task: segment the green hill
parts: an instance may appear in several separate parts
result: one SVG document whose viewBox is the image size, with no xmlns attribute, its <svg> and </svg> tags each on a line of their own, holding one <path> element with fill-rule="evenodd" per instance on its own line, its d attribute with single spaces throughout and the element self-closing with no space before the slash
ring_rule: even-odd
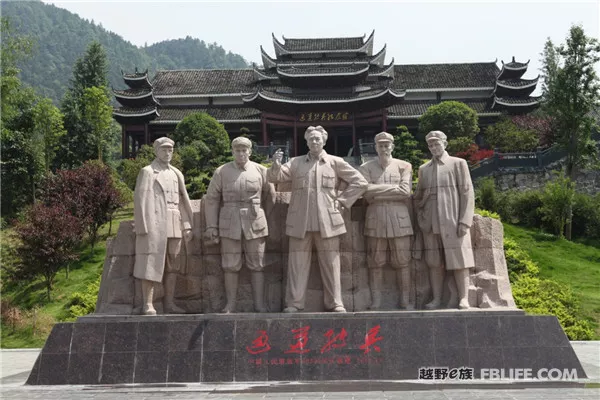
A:
<svg viewBox="0 0 600 400">
<path fill-rule="evenodd" d="M 248 64 L 240 55 L 227 52 L 217 44 L 207 44 L 201 40 L 189 37 L 182 39 L 165 41 L 146 47 L 140 48 L 98 25 L 64 9 L 37 1 L 1 1 L 0 6 L 1 16 L 9 18 L 16 32 L 30 36 L 36 44 L 31 58 L 21 65 L 21 78 L 24 83 L 34 87 L 39 94 L 52 98 L 57 103 L 61 100 L 72 76 L 72 67 L 77 59 L 83 55 L 90 42 L 95 40 L 101 43 L 106 49 L 109 65 L 109 83 L 116 88 L 125 88 L 120 70 L 133 72 L 135 67 L 141 70 L 148 68 L 151 76 L 158 69 L 233 68 L 247 68 Z"/>
</svg>

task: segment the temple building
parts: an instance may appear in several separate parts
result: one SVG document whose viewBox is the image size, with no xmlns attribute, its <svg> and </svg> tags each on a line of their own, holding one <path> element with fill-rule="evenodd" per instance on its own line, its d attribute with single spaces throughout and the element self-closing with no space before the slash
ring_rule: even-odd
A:
<svg viewBox="0 0 600 400">
<path fill-rule="evenodd" d="M 496 62 L 396 65 L 394 58 L 386 63 L 386 45 L 374 53 L 374 30 L 369 36 L 336 38 L 297 39 L 285 38 L 281 41 L 273 36 L 274 58 L 261 47 L 262 66 L 239 70 L 159 70 L 151 81 L 147 72 L 122 73 L 127 89 L 113 91 L 121 107 L 114 109 L 114 117 L 123 127 L 123 157 L 133 157 L 141 145 L 152 143 L 156 138 L 170 134 L 182 119 L 193 113 L 206 112 L 223 124 L 231 137 L 238 136 L 244 127 L 262 145 L 286 146 L 292 156 L 307 152 L 303 134 L 309 125 L 322 125 L 330 132 L 325 151 L 342 156 L 359 156 L 361 142 L 371 142 L 374 135 L 383 130 L 393 131 L 397 125 L 406 125 L 414 134 L 420 116 L 431 106 L 447 100 L 462 101 L 476 111 L 482 126 L 495 122 L 502 113 L 521 114 L 529 112 L 539 104 L 539 98 L 531 96 L 539 79 L 522 79 L 529 63 L 516 62 L 514 58 L 499 69 Z"/>
</svg>

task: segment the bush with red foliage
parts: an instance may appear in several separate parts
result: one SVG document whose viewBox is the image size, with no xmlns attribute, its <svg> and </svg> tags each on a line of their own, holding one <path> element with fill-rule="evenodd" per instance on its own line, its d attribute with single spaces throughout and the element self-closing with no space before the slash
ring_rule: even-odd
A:
<svg viewBox="0 0 600 400">
<path fill-rule="evenodd" d="M 77 217 L 73 215 L 61 204 L 46 205 L 38 202 L 26 212 L 23 221 L 17 224 L 16 231 L 21 241 L 17 250 L 23 262 L 19 269 L 21 277 L 42 276 L 46 284 L 48 299 L 50 301 L 50 293 L 56 275 L 60 268 L 70 261 L 77 259 L 76 248 L 83 238 L 83 228 Z"/>
<path fill-rule="evenodd" d="M 494 152 L 493 150 L 480 149 L 477 145 L 473 143 L 469 147 L 466 151 L 456 153 L 454 156 L 465 159 L 470 165 L 475 164 L 484 159 L 489 158 L 493 156 Z"/>
<path fill-rule="evenodd" d="M 115 211 L 125 205 L 125 200 L 115 184 L 109 167 L 97 161 L 88 161 L 81 167 L 71 170 L 60 170 L 46 181 L 43 190 L 42 200 L 47 206 L 61 205 L 77 218 L 78 222 L 87 232 L 93 249 L 96 242 L 99 228 L 110 220 Z"/>
<path fill-rule="evenodd" d="M 520 115 L 511 117 L 512 122 L 520 129 L 525 130 L 530 130 L 535 131 L 539 139 L 539 145 L 542 147 L 549 147 L 555 142 L 554 131 L 554 119 L 549 116 Z"/>
</svg>

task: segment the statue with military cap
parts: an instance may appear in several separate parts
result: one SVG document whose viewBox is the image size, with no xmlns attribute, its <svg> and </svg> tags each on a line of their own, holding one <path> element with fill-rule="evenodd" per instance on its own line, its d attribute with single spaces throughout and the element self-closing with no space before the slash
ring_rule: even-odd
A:
<svg viewBox="0 0 600 400">
<path fill-rule="evenodd" d="M 235 311 L 238 286 L 238 278 L 242 265 L 242 254 L 246 266 L 251 272 L 254 307 L 256 312 L 267 312 L 264 297 L 264 262 L 266 238 L 269 234 L 265 208 L 274 201 L 274 190 L 267 180 L 265 167 L 249 160 L 252 150 L 252 142 L 246 137 L 237 137 L 231 142 L 234 160 L 217 168 L 211 180 L 204 199 L 206 227 L 205 237 L 211 242 L 220 242 L 222 267 L 224 271 L 225 288 L 227 303 L 222 312 L 230 313 Z"/>
<path fill-rule="evenodd" d="M 367 190 L 364 195 L 367 205 L 364 234 L 367 238 L 367 259 L 369 270 L 369 277 L 372 300 L 370 308 L 377 309 L 381 307 L 383 280 L 383 268 L 388 261 L 388 254 L 390 254 L 390 264 L 396 271 L 396 279 L 400 295 L 400 308 L 407 309 L 413 308 L 409 303 L 410 283 L 411 279 L 409 265 L 411 258 L 411 237 L 413 233 L 408 204 L 410 200 L 412 184 L 412 167 L 410 163 L 392 157 L 392 152 L 394 148 L 394 137 L 385 131 L 375 135 L 375 146 L 378 157 L 361 165 L 360 171 L 369 183 Z"/>
<path fill-rule="evenodd" d="M 136 235 L 136 250 L 134 270 L 134 277 L 141 280 L 143 303 L 142 314 L 155 315 L 156 311 L 153 304 L 155 282 L 164 282 L 164 298 L 163 305 L 165 313 L 184 313 L 185 311 L 174 304 L 174 294 L 177 274 L 185 274 L 186 264 L 181 260 L 182 238 L 187 242 L 192 239 L 192 208 L 186 189 L 183 174 L 170 164 L 173 153 L 174 141 L 166 137 L 161 137 L 153 142 L 156 158 L 152 163 L 141 170 L 137 178 L 134 196 L 134 227 Z"/>
<path fill-rule="evenodd" d="M 423 235 L 423 240 L 425 261 L 428 266 L 433 298 L 425 307 L 429 309 L 440 308 L 441 304 L 443 284 L 446 270 L 453 274 L 458 294 L 458 309 L 469 309 L 468 294 L 470 268 L 475 267 L 470 232 L 474 214 L 474 192 L 469 170 L 466 161 L 460 158 L 452 157 L 446 152 L 447 138 L 442 131 L 431 131 L 425 137 L 433 158 L 419 168 L 419 181 L 414 197 L 414 201 L 417 211 L 418 223 Z"/>
</svg>

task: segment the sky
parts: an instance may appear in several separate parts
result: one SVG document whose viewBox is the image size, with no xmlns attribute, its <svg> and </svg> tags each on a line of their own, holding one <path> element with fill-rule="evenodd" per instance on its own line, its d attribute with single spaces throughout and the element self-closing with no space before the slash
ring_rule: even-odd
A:
<svg viewBox="0 0 600 400">
<path fill-rule="evenodd" d="M 368 35 L 375 29 L 374 53 L 387 43 L 386 64 L 394 57 L 396 64 L 483 62 L 499 61 L 510 62 L 513 56 L 520 62 L 531 60 L 525 78 L 533 78 L 539 74 L 541 53 L 548 37 L 556 44 L 564 43 L 572 24 L 580 24 L 588 36 L 600 37 L 600 0 L 574 1 L 443 1 L 398 1 L 376 2 L 323 1 L 313 2 L 288 1 L 266 2 L 240 1 L 236 2 L 166 1 L 137 1 L 43 0 L 93 21 L 138 46 L 190 36 L 221 45 L 225 50 L 242 55 L 247 61 L 261 64 L 260 45 L 274 58 L 272 33 L 282 42 L 284 36 L 290 38 L 321 37 L 352 37 Z"/>
</svg>

